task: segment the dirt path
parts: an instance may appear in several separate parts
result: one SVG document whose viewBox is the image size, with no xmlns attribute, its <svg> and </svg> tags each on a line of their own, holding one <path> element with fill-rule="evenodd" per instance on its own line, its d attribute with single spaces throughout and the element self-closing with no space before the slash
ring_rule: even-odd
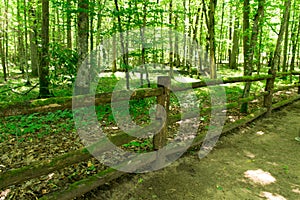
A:
<svg viewBox="0 0 300 200">
<path fill-rule="evenodd" d="M 293 104 L 273 113 L 270 118 L 264 118 L 253 123 L 248 126 L 236 131 L 232 134 L 221 138 L 213 151 L 205 158 L 201 160 L 197 157 L 196 152 L 192 152 L 166 168 L 155 172 L 124 177 L 107 187 L 89 194 L 85 199 L 139 200 L 150 200 L 154 199 L 169 200 L 182 200 L 186 199 L 191 200 L 195 199 L 200 200 L 214 200 L 225 199 L 231 200 L 238 199 L 242 200 L 269 199 L 275 200 L 289 199 L 293 200 L 300 199 L 300 143 L 294 139 L 298 134 L 298 130 L 300 127 L 300 101 Z M 259 181 L 272 181 L 272 176 L 276 182 L 268 184 L 256 183 L 248 177 L 252 172 L 252 177 L 255 178 L 254 172 L 260 172 L 262 171 L 247 171 L 249 170 L 261 170 L 269 174 L 260 175 L 255 179 L 262 179 Z"/>
</svg>

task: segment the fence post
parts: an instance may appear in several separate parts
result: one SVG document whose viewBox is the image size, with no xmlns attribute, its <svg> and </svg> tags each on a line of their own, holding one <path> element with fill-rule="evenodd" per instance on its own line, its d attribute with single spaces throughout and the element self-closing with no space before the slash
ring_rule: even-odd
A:
<svg viewBox="0 0 300 200">
<path fill-rule="evenodd" d="M 264 107 L 268 108 L 267 109 L 266 116 L 269 116 L 271 114 L 272 108 L 272 100 L 273 96 L 274 84 L 276 76 L 276 71 L 274 70 L 269 69 L 268 74 L 273 76 L 271 77 L 273 78 L 268 78 L 266 82 L 266 84 L 265 91 L 269 93 L 264 96 Z"/>
<path fill-rule="evenodd" d="M 157 97 L 157 101 L 156 120 L 161 120 L 161 130 L 153 136 L 153 144 L 154 150 L 162 149 L 165 145 L 167 140 L 167 127 L 168 115 L 170 100 L 170 92 L 171 80 L 169 76 L 158 76 L 157 81 L 158 87 L 163 88 L 163 90 L 162 95 L 158 96 Z"/>
</svg>

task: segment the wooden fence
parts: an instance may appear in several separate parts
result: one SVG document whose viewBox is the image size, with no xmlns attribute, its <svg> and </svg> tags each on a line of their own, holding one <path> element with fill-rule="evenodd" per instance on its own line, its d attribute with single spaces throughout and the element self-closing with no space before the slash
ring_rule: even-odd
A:
<svg viewBox="0 0 300 200">
<path fill-rule="evenodd" d="M 247 116 L 240 119 L 232 123 L 227 124 L 223 127 L 222 134 L 225 134 L 240 126 L 250 122 L 263 115 L 269 115 L 272 110 L 292 102 L 300 99 L 300 72 L 293 71 L 293 72 L 282 73 L 244 77 L 230 77 L 217 80 L 209 80 L 192 83 L 193 89 L 204 87 L 211 85 L 230 84 L 230 83 L 262 81 L 266 80 L 265 91 L 257 95 L 245 98 L 241 98 L 236 102 L 230 103 L 226 103 L 226 108 L 228 109 L 236 107 L 246 102 L 249 102 L 259 97 L 264 97 L 264 107 Z M 0 174 L 0 190 L 12 185 L 19 184 L 30 179 L 39 177 L 79 162 L 86 161 L 92 157 L 86 147 L 48 160 L 35 162 L 27 166 L 16 169 L 12 169 Z M 107 169 L 87 178 L 74 183 L 70 185 L 69 189 L 44 195 L 41 199 L 71 199 L 81 195 L 105 183 L 122 176 L 124 172 L 117 171 L 111 168 Z M 191 87 L 180 87 L 172 86 L 169 77 L 158 77 L 158 87 L 154 89 L 147 88 L 145 89 L 138 89 L 134 91 L 117 91 L 113 94 L 119 96 L 118 100 L 125 100 L 128 94 L 132 94 L 130 99 L 141 99 L 151 97 L 157 97 L 157 103 L 168 110 L 170 98 L 170 90 L 175 91 L 182 91 L 191 89 Z M 160 132 L 154 136 L 153 140 L 154 150 L 161 149 L 166 143 L 166 134 L 167 126 L 183 119 L 198 117 L 196 112 L 184 116 L 178 115 L 169 115 L 166 123 L 161 122 L 153 125 L 153 131 L 159 126 L 163 126 Z M 288 89 L 298 87 L 298 94 L 289 99 L 273 104 L 272 100 L 275 92 Z M 128 143 L 136 138 L 121 131 L 119 131 L 112 136 L 107 136 L 114 144 L 119 146 Z M 275 78 L 286 76 L 293 76 L 295 75 L 299 77 L 299 82 L 291 85 L 280 87 L 275 89 L 274 84 Z M 112 93 L 105 93 L 95 95 L 95 101 L 96 105 L 111 103 Z M 98 153 L 107 151 L 110 147 L 103 139 L 94 144 L 95 147 L 101 146 L 101 148 L 94 148 Z M 193 148 L 200 145 L 204 139 L 204 135 L 197 135 L 190 148 Z M 63 106 L 52 107 L 51 109 L 72 108 L 72 98 L 66 100 Z M 86 105 L 90 103 L 88 96 L 78 96 L 75 98 L 81 98 L 82 105 Z M 207 113 L 213 108 L 208 108 L 202 112 Z M 142 167 L 143 163 L 137 163 L 137 167 Z M 157 117 L 163 110 L 157 110 Z M 30 112 L 36 111 L 36 108 L 31 108 Z M 177 152 L 168 152 L 169 156 Z M 49 107 L 44 109 L 49 112 Z"/>
</svg>

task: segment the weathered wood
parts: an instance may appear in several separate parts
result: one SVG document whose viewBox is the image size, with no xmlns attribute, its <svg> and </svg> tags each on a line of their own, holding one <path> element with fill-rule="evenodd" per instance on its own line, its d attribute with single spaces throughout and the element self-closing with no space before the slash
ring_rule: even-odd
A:
<svg viewBox="0 0 300 200">
<path fill-rule="evenodd" d="M 71 184 L 67 190 L 51 193 L 40 198 L 40 200 L 68 200 L 73 199 L 82 195 L 106 183 L 118 178 L 124 174 L 125 174 L 125 172 L 117 171 L 111 168 L 107 168 L 109 169 L 102 171 L 97 174 L 81 180 Z"/>
<path fill-rule="evenodd" d="M 57 110 L 72 109 L 72 97 L 52 97 L 54 98 L 43 99 L 39 99 L 24 103 L 17 106 L 13 105 L 5 107 L 0 104 L 0 111 L 0 116 L 7 116 L 25 114 L 29 114 L 37 112 L 42 113 L 48 112 L 52 112 Z M 128 94 L 132 94 L 130 99 L 141 99 L 151 97 L 159 96 L 162 92 L 162 88 L 153 88 L 155 89 L 147 88 L 140 88 L 142 89 L 137 89 L 133 91 L 124 90 L 120 91 L 115 91 L 114 94 L 117 98 L 117 101 L 121 101 L 126 100 L 126 97 L 128 97 Z M 98 105 L 109 103 L 113 100 L 111 100 L 112 93 L 103 93 L 99 94 L 95 94 L 95 101 L 91 101 L 94 97 L 93 95 L 79 95 L 73 98 L 78 98 L 74 101 L 81 103 L 78 106 L 74 105 L 75 108 L 78 107 Z M 5 112 L 1 111 L 2 110 L 12 110 L 12 112 Z M 19 108 L 23 107 L 23 109 Z"/>
<path fill-rule="evenodd" d="M 133 91 L 132 90 L 128 90 L 114 91 L 115 101 L 113 102 L 128 100 L 128 95 L 132 94 L 130 99 L 141 99 L 145 98 L 158 96 L 162 94 L 162 92 L 163 92 L 161 88 L 154 88 L 156 89 L 148 88 L 140 88 L 142 89 L 137 89 Z M 99 93 L 101 94 L 96 94 L 95 97 L 95 102 L 91 101 L 94 97 L 94 96 L 90 95 L 87 95 L 75 96 L 73 101 L 80 103 L 79 105 L 73 105 L 73 108 L 81 107 L 85 106 L 98 105 L 110 103 L 114 100 L 110 99 L 112 98 L 112 93 Z"/>
<path fill-rule="evenodd" d="M 221 79 L 205 79 L 201 81 L 192 83 L 182 84 L 182 86 L 172 86 L 172 91 L 183 91 L 188 90 L 192 88 L 194 89 L 196 88 L 205 87 L 211 85 L 218 85 L 223 84 L 240 82 L 244 82 L 248 81 L 249 82 L 260 81 L 265 80 L 272 77 L 272 75 L 252 75 L 254 76 L 249 76 L 231 77 L 224 77 Z M 186 87 L 183 86 L 186 85 Z"/>
<path fill-rule="evenodd" d="M 273 90 L 273 93 L 280 91 L 282 91 L 290 89 L 296 87 L 300 87 L 300 83 L 295 84 L 286 86 L 282 86 L 277 88 Z"/>
<path fill-rule="evenodd" d="M 268 78 L 266 83 L 265 90 L 265 91 L 269 93 L 265 95 L 264 98 L 264 104 L 263 104 L 267 109 L 266 116 L 269 116 L 271 114 L 272 108 L 272 102 L 274 86 L 275 79 L 276 75 L 276 71 L 270 69 L 268 73 L 273 76 L 271 77 L 273 78 Z"/>
<path fill-rule="evenodd" d="M 294 75 L 300 75 L 300 71 L 292 71 L 291 73 Z"/>
<path fill-rule="evenodd" d="M 295 101 L 299 100 L 300 99 L 300 95 L 297 95 L 293 97 L 282 101 L 278 102 L 275 104 L 273 104 L 272 109 L 277 109 L 281 107 L 285 106 L 294 102 Z"/>
<path fill-rule="evenodd" d="M 0 189 L 2 189 L 8 186 L 20 183 L 26 180 L 32 179 L 40 176 L 62 168 L 69 165 L 80 162 L 81 161 L 87 160 L 92 157 L 86 149 L 82 149 L 76 151 L 70 152 L 52 159 L 47 160 L 43 161 L 39 161 L 31 164 L 31 165 L 16 169 L 13 169 L 6 172 L 0 175 Z"/>
<path fill-rule="evenodd" d="M 289 75 L 293 74 L 291 73 L 293 72 L 280 72 L 276 73 L 276 78 L 283 77 Z"/>
<path fill-rule="evenodd" d="M 161 129 L 158 133 L 154 135 L 153 142 L 154 150 L 162 149 L 165 145 L 167 140 L 167 129 L 168 115 L 170 100 L 170 92 L 171 80 L 169 76 L 159 76 L 158 79 L 158 87 L 163 89 L 163 91 L 161 95 L 157 97 L 157 104 L 156 119 L 161 121 Z"/>
</svg>

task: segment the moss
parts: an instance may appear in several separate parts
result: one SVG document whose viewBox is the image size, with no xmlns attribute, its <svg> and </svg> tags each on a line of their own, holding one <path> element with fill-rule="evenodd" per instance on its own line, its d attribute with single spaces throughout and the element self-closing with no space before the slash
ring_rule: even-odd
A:
<svg viewBox="0 0 300 200">
<path fill-rule="evenodd" d="M 85 179 L 80 180 L 70 185 L 68 190 L 66 191 L 70 191 L 75 189 L 79 187 L 79 186 L 84 184 L 89 185 L 93 184 L 94 182 L 95 181 L 104 176 L 115 171 L 116 171 L 116 170 L 112 168 L 109 168 L 100 172 L 95 175 Z"/>
</svg>

